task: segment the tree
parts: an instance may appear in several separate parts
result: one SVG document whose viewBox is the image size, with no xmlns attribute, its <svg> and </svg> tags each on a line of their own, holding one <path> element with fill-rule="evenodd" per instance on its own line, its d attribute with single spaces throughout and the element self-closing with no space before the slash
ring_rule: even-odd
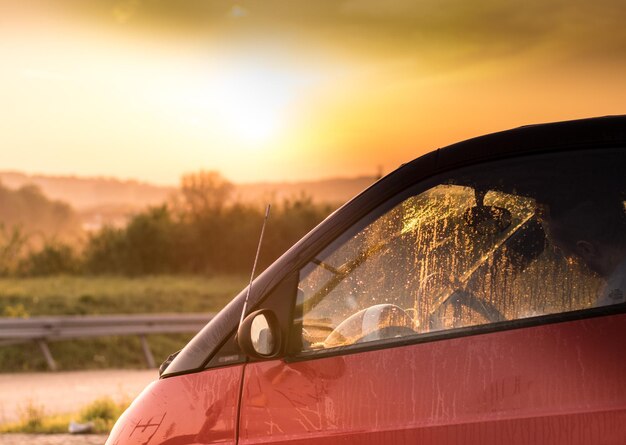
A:
<svg viewBox="0 0 626 445">
<path fill-rule="evenodd" d="M 184 211 L 196 217 L 206 216 L 214 213 L 218 213 L 224 208 L 230 197 L 233 190 L 233 184 L 221 176 L 217 171 L 201 171 L 184 175 L 181 179 L 181 193 L 183 201 Z"/>
<path fill-rule="evenodd" d="M 28 239 L 19 226 L 14 226 L 8 229 L 4 224 L 0 223 L 0 274 L 5 275 L 14 272 L 20 257 L 25 249 Z"/>
</svg>

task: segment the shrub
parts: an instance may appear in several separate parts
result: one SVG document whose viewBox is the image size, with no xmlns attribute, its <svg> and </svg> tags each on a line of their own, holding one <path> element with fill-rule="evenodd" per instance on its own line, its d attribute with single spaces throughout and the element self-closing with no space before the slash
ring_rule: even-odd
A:
<svg viewBox="0 0 626 445">
<path fill-rule="evenodd" d="M 18 269 L 18 273 L 23 276 L 41 276 L 63 274 L 73 274 L 79 271 L 80 267 L 79 261 L 72 247 L 65 244 L 51 243 L 47 243 L 41 250 L 31 253 L 19 262 Z"/>
<path fill-rule="evenodd" d="M 111 430 L 116 420 L 124 411 L 130 403 L 127 401 L 117 403 L 112 399 L 108 397 L 104 397 L 94 401 L 82 409 L 79 414 L 79 422 L 82 423 L 92 422 L 94 426 L 94 432 L 107 433 Z"/>
</svg>

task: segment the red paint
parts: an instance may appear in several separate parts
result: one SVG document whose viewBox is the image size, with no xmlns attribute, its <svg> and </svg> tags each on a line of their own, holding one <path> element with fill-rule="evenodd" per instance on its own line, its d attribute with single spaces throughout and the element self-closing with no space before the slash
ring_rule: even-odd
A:
<svg viewBox="0 0 626 445">
<path fill-rule="evenodd" d="M 149 385 L 120 418 L 116 424 L 105 445 L 176 445 L 221 443 L 233 444 L 237 441 L 235 432 L 238 400 L 243 365 L 211 370 L 159 380 Z"/>
<path fill-rule="evenodd" d="M 245 372 L 240 431 L 240 444 L 279 442 L 298 444 L 395 444 L 412 443 L 444 445 L 461 443 L 487 445 L 548 444 L 555 445 L 626 444 L 626 357 L 623 350 L 626 337 L 626 314 L 473 336 L 289 364 L 278 360 L 248 365 Z"/>
<path fill-rule="evenodd" d="M 588 444 L 623 445 L 626 441 L 626 359 L 623 345 L 626 338 L 626 314 L 466 337 L 288 364 L 278 360 L 246 365 L 241 407 L 240 444 L 281 442 L 295 444 L 436 444 L 519 445 L 526 444 L 579 445 Z M 237 408 L 243 364 L 160 380 L 150 385 L 119 420 L 106 445 L 160 444 L 165 445 L 232 443 L 236 442 Z"/>
</svg>

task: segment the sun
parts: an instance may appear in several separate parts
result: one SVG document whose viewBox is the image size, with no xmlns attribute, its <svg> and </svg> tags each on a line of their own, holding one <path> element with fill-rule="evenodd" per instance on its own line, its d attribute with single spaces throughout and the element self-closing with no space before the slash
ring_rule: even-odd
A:
<svg viewBox="0 0 626 445">
<path fill-rule="evenodd" d="M 301 95 L 307 82 L 296 73 L 284 68 L 250 62 L 241 62 L 217 67 L 208 80 L 208 90 L 205 96 L 210 106 L 215 123 L 219 126 L 221 133 L 249 147 L 259 147 L 277 138 L 286 127 L 290 118 L 293 105 Z"/>
</svg>

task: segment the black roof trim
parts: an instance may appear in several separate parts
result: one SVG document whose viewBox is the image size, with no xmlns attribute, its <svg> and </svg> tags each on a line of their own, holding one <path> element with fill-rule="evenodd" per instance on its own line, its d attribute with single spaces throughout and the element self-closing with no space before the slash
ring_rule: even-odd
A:
<svg viewBox="0 0 626 445">
<path fill-rule="evenodd" d="M 520 154 L 529 154 L 550 149 L 585 147 L 592 145 L 602 146 L 626 143 L 626 115 L 621 115 L 559 122 L 524 126 L 508 130 L 477 137 L 439 149 L 438 170 L 448 169 L 483 160 Z"/>
</svg>

